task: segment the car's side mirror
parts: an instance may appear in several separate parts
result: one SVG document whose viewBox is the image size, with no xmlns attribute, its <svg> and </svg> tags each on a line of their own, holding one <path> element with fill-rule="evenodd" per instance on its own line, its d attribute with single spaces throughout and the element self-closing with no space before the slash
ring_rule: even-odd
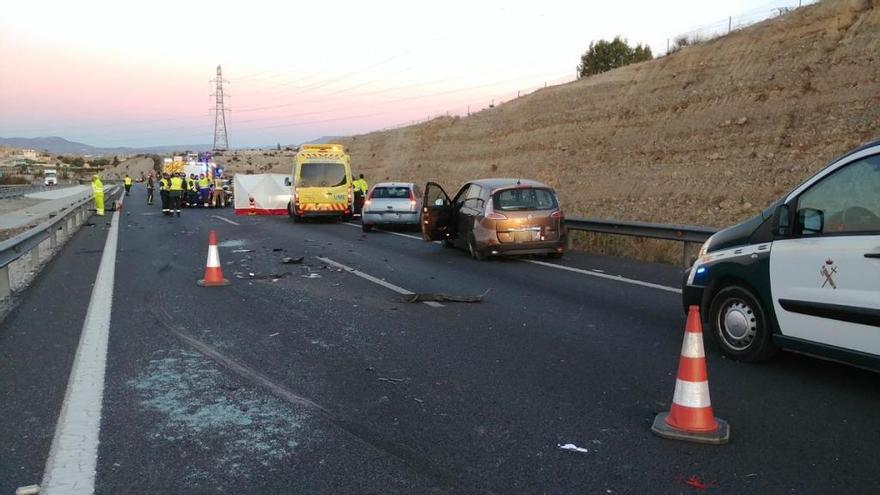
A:
<svg viewBox="0 0 880 495">
<path fill-rule="evenodd" d="M 777 237 L 787 237 L 791 235 L 790 208 L 787 204 L 783 204 L 778 206 L 774 215 L 774 221 L 773 234 Z"/>
<path fill-rule="evenodd" d="M 284 185 L 289 187 L 289 186 L 293 185 L 291 183 L 290 177 L 285 177 L 284 181 Z"/>
<path fill-rule="evenodd" d="M 804 208 L 798 211 L 798 221 L 800 228 L 802 234 L 819 234 L 823 232 L 824 228 L 824 212 L 821 210 L 810 208 Z"/>
</svg>

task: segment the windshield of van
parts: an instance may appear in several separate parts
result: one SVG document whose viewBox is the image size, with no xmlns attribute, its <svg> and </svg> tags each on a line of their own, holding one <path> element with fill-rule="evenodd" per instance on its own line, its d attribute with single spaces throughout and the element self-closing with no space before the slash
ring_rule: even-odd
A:
<svg viewBox="0 0 880 495">
<path fill-rule="evenodd" d="M 555 196 L 550 190 L 535 188 L 519 188 L 500 191 L 493 196 L 493 207 L 497 210 L 513 211 L 536 210 L 543 210 L 554 209 L 558 207 Z"/>
<path fill-rule="evenodd" d="M 346 181 L 345 166 L 340 163 L 305 163 L 301 165 L 298 187 L 333 187 L 345 185 Z"/>
</svg>

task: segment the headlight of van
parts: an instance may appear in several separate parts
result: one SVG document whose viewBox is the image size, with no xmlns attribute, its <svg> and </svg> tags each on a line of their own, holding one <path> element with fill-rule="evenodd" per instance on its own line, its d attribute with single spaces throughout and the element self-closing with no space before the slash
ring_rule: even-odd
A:
<svg viewBox="0 0 880 495">
<path fill-rule="evenodd" d="M 692 285 L 699 269 L 700 271 L 700 265 L 704 260 L 704 258 L 708 252 L 708 248 L 712 240 L 712 236 L 702 244 L 697 257 L 689 272 L 687 282 L 688 285 Z"/>
</svg>

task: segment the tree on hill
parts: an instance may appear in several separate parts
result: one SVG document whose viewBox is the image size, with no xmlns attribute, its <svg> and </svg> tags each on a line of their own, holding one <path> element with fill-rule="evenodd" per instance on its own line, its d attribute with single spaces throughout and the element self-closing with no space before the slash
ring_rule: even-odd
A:
<svg viewBox="0 0 880 495">
<path fill-rule="evenodd" d="M 602 40 L 591 42 L 589 48 L 581 57 L 581 62 L 578 69 L 579 78 L 597 74 L 630 64 L 653 59 L 653 55 L 649 46 L 640 44 L 631 47 L 624 38 L 617 36 L 612 41 Z"/>
</svg>

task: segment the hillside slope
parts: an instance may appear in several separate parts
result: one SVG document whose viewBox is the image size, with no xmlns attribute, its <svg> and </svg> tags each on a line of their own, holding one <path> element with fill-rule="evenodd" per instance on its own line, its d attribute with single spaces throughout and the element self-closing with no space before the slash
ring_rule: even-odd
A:
<svg viewBox="0 0 880 495">
<path fill-rule="evenodd" d="M 537 178 L 557 187 L 569 215 L 723 226 L 752 215 L 845 150 L 880 135 L 880 0 L 828 0 L 718 39 L 685 49 L 673 55 L 540 91 L 465 118 L 439 118 L 422 125 L 346 138 L 356 173 L 364 173 L 371 183 L 386 179 L 440 182 L 451 195 L 464 180 L 481 177 L 504 176 Z"/>
</svg>

